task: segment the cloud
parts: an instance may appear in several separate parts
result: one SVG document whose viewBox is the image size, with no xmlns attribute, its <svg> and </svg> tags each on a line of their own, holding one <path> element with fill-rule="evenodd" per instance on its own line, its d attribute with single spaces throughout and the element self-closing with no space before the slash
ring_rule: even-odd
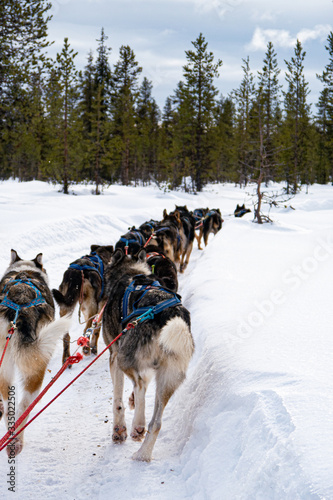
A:
<svg viewBox="0 0 333 500">
<path fill-rule="evenodd" d="M 289 48 L 295 46 L 297 39 L 303 44 L 310 40 L 320 39 L 321 41 L 325 40 L 332 29 L 330 25 L 317 25 L 312 29 L 304 29 L 298 32 L 296 35 L 292 36 L 289 31 L 276 29 L 262 29 L 258 27 L 255 30 L 251 42 L 245 46 L 248 51 L 254 51 L 265 50 L 269 41 L 272 42 L 275 47 Z"/>
<path fill-rule="evenodd" d="M 210 12 L 212 11 L 217 13 L 220 18 L 224 17 L 226 13 L 231 11 L 237 7 L 242 3 L 242 0 L 194 0 L 195 5 L 198 11 L 204 13 Z"/>
</svg>

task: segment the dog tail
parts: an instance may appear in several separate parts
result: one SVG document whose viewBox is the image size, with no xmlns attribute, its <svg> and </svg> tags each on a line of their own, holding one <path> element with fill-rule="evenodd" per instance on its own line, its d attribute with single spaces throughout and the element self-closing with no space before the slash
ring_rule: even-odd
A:
<svg viewBox="0 0 333 500">
<path fill-rule="evenodd" d="M 54 298 L 59 306 L 65 306 L 68 308 L 74 309 L 75 306 L 79 299 L 80 294 L 83 283 L 82 282 L 82 274 L 79 270 L 73 269 L 68 269 L 64 274 L 63 282 L 65 285 L 63 291 L 65 290 L 65 293 L 63 293 L 57 289 L 52 289 L 52 293 Z"/>
<path fill-rule="evenodd" d="M 66 315 L 56 320 L 41 328 L 38 334 L 37 339 L 36 346 L 41 355 L 44 359 L 48 361 L 51 357 L 54 351 L 56 344 L 57 340 L 69 331 L 70 326 L 71 322 L 70 315 Z"/>
<path fill-rule="evenodd" d="M 177 316 L 168 321 L 161 331 L 159 339 L 159 343 L 162 349 L 168 352 L 168 353 L 176 355 L 181 363 L 183 372 L 185 373 L 194 351 L 194 341 L 189 326 L 181 317 Z"/>
</svg>

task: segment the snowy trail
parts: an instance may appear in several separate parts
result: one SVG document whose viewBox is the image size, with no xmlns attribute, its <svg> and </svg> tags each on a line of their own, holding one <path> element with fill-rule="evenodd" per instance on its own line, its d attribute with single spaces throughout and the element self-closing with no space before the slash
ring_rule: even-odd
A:
<svg viewBox="0 0 333 500">
<path fill-rule="evenodd" d="M 122 445 L 112 445 L 112 387 L 106 353 L 35 422 L 26 430 L 24 451 L 17 459 L 17 499 L 33 499 L 38 495 L 44 498 L 83 499 L 183 499 L 208 500 L 333 499 L 333 459 L 331 451 L 333 440 L 333 371 L 331 362 L 333 349 L 331 298 L 333 294 L 333 219 L 332 188 L 317 186 L 307 195 L 301 194 L 291 202 L 297 210 L 275 209 L 273 226 L 258 227 L 251 223 L 251 214 L 240 220 L 227 217 L 220 233 L 210 238 L 208 246 L 201 252 L 194 246 L 188 270 L 178 278 L 184 305 L 190 310 L 196 351 L 190 364 L 187 379 L 172 398 L 165 411 L 161 431 L 154 450 L 154 460 L 149 464 L 136 463 L 130 458 L 139 445 L 129 439 Z M 229 214 L 247 196 L 244 191 L 231 186 L 213 185 L 197 196 L 181 193 L 165 193 L 153 188 L 127 188 L 112 185 L 101 197 L 93 197 L 88 188 L 78 187 L 78 196 L 63 196 L 53 187 L 39 183 L 22 184 L 7 182 L 0 184 L 0 213 L 3 218 L 0 258 L 1 273 L 8 267 L 10 248 L 15 248 L 20 256 L 32 258 L 42 250 L 51 287 L 58 287 L 68 263 L 89 251 L 90 243 L 113 244 L 132 225 L 138 225 L 151 218 L 161 219 L 163 209 L 185 204 L 191 209 L 201 206 L 220 208 L 223 214 Z M 86 357 L 80 364 L 67 371 L 45 398 L 44 405 L 92 359 Z M 0 498 L 13 498 L 4 480 L 8 467 L 6 454 L 0 455 Z M 45 385 L 60 367 L 62 346 L 60 341 L 45 378 Z M 155 386 L 152 382 L 147 395 L 147 422 L 152 414 Z M 71 333 L 72 341 L 82 333 L 74 312 Z M 125 405 L 132 389 L 128 380 L 125 386 Z M 133 415 L 127 407 L 126 418 L 129 426 Z M 6 429 L 1 422 L 1 436 Z M 15 202 L 15 211 L 8 210 Z M 104 344 L 100 338 L 99 352 Z"/>
</svg>

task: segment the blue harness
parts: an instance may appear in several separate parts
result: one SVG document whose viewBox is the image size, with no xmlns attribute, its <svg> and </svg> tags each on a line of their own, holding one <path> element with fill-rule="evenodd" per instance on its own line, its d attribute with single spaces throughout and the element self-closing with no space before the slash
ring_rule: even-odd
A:
<svg viewBox="0 0 333 500">
<path fill-rule="evenodd" d="M 145 242 L 142 235 L 139 230 L 135 229 L 134 229 L 128 234 L 132 234 L 136 236 L 138 238 L 127 238 L 124 236 L 123 235 L 120 239 L 120 241 L 125 242 L 125 246 L 127 246 L 128 248 L 129 243 L 139 243 L 141 247 L 142 246 L 143 246 Z"/>
<path fill-rule="evenodd" d="M 102 259 L 98 256 L 96 252 L 92 252 L 92 254 L 88 256 L 84 256 L 80 258 L 84 259 L 88 259 L 92 264 L 93 265 L 82 265 L 74 263 L 70 264 L 69 268 L 80 270 L 82 271 L 87 270 L 92 270 L 97 272 L 101 279 L 101 292 L 100 297 L 102 297 L 104 289 L 104 265 Z"/>
<path fill-rule="evenodd" d="M 25 279 L 10 279 L 7 283 L 3 290 L 4 293 L 9 284 L 15 284 L 23 283 L 31 287 L 36 293 L 36 298 L 31 301 L 31 302 L 23 304 L 18 304 L 10 300 L 8 297 L 9 289 L 5 296 L 0 305 L 5 306 L 12 309 L 16 311 L 15 317 L 12 323 L 15 325 L 18 315 L 21 309 L 36 306 L 42 304 L 46 302 L 41 293 L 39 289 L 33 284 L 29 278 Z"/>
<path fill-rule="evenodd" d="M 162 287 L 158 280 L 150 284 L 135 285 L 135 279 L 140 276 L 145 276 L 143 275 L 136 275 L 125 291 L 122 303 L 122 324 L 124 324 L 134 317 L 140 316 L 143 319 L 153 319 L 156 314 L 158 314 L 168 307 L 172 307 L 181 304 L 181 300 L 177 294 Z M 163 290 L 174 297 L 165 300 L 154 306 L 138 307 L 136 309 L 135 304 L 141 300 L 148 291 L 153 288 Z M 129 302 L 130 294 L 135 291 L 142 291 L 142 293 L 132 307 L 133 309 L 131 313 L 129 311 Z"/>
</svg>

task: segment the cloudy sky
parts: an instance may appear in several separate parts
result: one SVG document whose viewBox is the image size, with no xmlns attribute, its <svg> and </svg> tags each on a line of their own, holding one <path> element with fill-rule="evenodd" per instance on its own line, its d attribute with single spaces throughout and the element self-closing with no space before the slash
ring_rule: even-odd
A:
<svg viewBox="0 0 333 500">
<path fill-rule="evenodd" d="M 330 57 L 326 48 L 327 37 L 333 26 L 333 0 L 52 0 L 52 10 L 53 18 L 49 24 L 49 37 L 56 42 L 50 51 L 52 55 L 61 50 L 64 37 L 68 37 L 72 48 L 79 52 L 75 62 L 80 70 L 85 66 L 89 49 L 96 53 L 97 42 L 103 26 L 108 39 L 108 46 L 112 48 L 110 59 L 111 66 L 118 60 L 120 45 L 129 45 L 133 50 L 145 76 L 153 82 L 153 95 L 162 109 L 166 98 L 173 94 L 178 82 L 182 77 L 182 67 L 186 61 L 185 51 L 192 48 L 192 43 L 201 32 L 208 43 L 208 48 L 215 56 L 223 61 L 219 79 L 214 82 L 224 96 L 239 86 L 242 78 L 242 59 L 249 56 L 252 71 L 261 70 L 268 41 L 273 43 L 281 70 L 280 77 L 283 84 L 286 66 L 284 60 L 290 60 L 293 55 L 297 37 L 301 42 L 306 54 L 304 65 L 306 78 L 310 86 L 309 102 L 316 102 L 322 85 L 316 78 L 316 72 L 321 74 Z M 313 105 L 312 112 L 317 111 Z"/>
</svg>

